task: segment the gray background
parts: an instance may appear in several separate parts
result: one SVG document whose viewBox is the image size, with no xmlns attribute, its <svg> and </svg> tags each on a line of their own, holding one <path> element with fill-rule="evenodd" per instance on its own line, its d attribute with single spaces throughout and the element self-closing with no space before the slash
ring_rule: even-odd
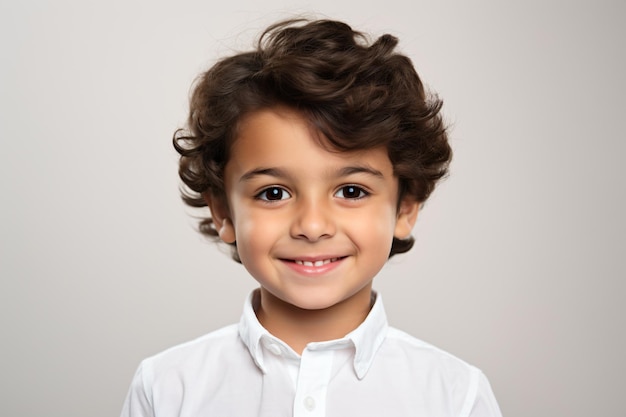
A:
<svg viewBox="0 0 626 417">
<path fill-rule="evenodd" d="M 422 212 L 415 230 L 417 245 L 410 254 L 391 261 L 374 284 L 384 295 L 391 323 L 482 368 L 489 377 L 505 416 L 623 416 L 625 330 L 625 248 L 624 123 L 626 88 L 624 2 L 504 2 L 337 1 L 143 1 L 47 1 L 3 2 L 0 6 L 0 178 L 1 192 L 0 307 L 1 311 L 0 406 L 1 416 L 117 416 L 134 370 L 142 358 L 237 320 L 245 297 L 254 284 L 243 269 L 193 231 L 194 221 L 177 196 L 176 155 L 169 144 L 172 132 L 184 123 L 191 80 L 219 56 L 250 47 L 257 33 L 273 20 L 304 12 L 345 20 L 356 28 L 379 35 L 387 31 L 401 37 L 401 50 L 411 56 L 423 79 L 444 98 L 455 154 L 451 177 L 437 190 Z"/>
</svg>

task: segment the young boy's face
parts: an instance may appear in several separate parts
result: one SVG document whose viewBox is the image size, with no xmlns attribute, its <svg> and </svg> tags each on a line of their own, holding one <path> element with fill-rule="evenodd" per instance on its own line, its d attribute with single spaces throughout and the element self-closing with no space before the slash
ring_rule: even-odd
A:
<svg viewBox="0 0 626 417">
<path fill-rule="evenodd" d="M 225 188 L 228 207 L 211 202 L 213 217 L 222 239 L 227 242 L 236 241 L 240 259 L 252 276 L 273 296 L 291 305 L 304 309 L 322 309 L 348 302 L 366 292 L 368 301 L 372 280 L 387 261 L 393 237 L 404 238 L 409 236 L 417 215 L 418 203 L 410 200 L 402 201 L 398 207 L 398 182 L 385 147 L 353 152 L 333 152 L 321 146 L 306 120 L 297 112 L 284 108 L 261 110 L 248 116 L 242 122 L 225 168 Z"/>
</svg>

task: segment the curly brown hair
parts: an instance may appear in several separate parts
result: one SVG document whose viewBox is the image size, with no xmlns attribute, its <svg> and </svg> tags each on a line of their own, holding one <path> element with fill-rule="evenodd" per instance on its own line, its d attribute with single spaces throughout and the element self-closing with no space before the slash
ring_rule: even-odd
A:
<svg viewBox="0 0 626 417">
<path fill-rule="evenodd" d="M 262 109 L 278 106 L 287 106 L 302 113 L 322 135 L 331 147 L 339 151 L 366 149 L 385 146 L 399 182 L 399 199 L 409 196 L 422 204 L 427 199 L 440 179 L 446 175 L 452 153 L 440 112 L 443 101 L 427 93 L 409 58 L 394 51 L 399 40 L 386 33 L 371 44 L 366 36 L 342 22 L 326 20 L 290 20 L 271 25 L 259 38 L 256 50 L 224 58 L 199 77 L 192 93 L 187 129 L 176 130 L 173 140 L 174 146 L 180 156 L 179 174 L 185 186 L 181 190 L 183 201 L 194 208 L 207 206 L 204 196 L 225 201 L 224 169 L 229 157 L 229 150 L 243 116 Z M 414 244 L 413 236 L 402 240 L 394 238 L 389 257 L 409 250 Z M 200 220 L 200 232 L 214 238 L 218 235 L 211 217 Z M 235 260 L 239 260 L 234 242 L 232 254 Z"/>
</svg>

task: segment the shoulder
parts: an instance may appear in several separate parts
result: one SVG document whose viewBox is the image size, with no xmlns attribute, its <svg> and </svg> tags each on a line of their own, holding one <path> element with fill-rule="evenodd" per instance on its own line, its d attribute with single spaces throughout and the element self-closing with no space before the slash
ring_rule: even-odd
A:
<svg viewBox="0 0 626 417">
<path fill-rule="evenodd" d="M 456 411 L 455 415 L 468 416 L 496 416 L 500 414 L 487 379 L 479 369 L 459 358 L 433 345 L 423 341 L 395 328 L 391 327 L 383 344 L 377 354 L 376 367 L 384 367 L 393 370 L 394 379 L 406 386 L 416 388 L 418 392 L 426 392 L 430 395 L 428 401 L 434 402 L 438 401 Z M 493 411 L 486 413 L 474 414 L 475 410 L 487 407 Z M 431 392 L 435 386 L 437 392 Z"/>
<path fill-rule="evenodd" d="M 402 352 L 409 363 L 414 363 L 421 366 L 425 364 L 430 364 L 430 366 L 438 366 L 445 370 L 452 372 L 470 373 L 476 371 L 476 368 L 459 358 L 437 347 L 396 328 L 390 327 L 383 348 L 390 353 L 398 353 Z"/>
<path fill-rule="evenodd" d="M 139 366 L 130 387 L 123 410 L 122 415 L 127 416 L 132 412 L 132 416 L 153 416 L 152 410 L 161 410 L 165 416 L 172 410 L 179 410 L 184 401 L 199 403 L 207 391 L 217 390 L 225 374 L 233 371 L 244 373 L 255 368 L 252 360 L 239 336 L 237 325 L 230 325 L 188 342 L 175 346 L 143 360 Z"/>
<path fill-rule="evenodd" d="M 239 338 L 237 325 L 233 324 L 214 331 L 193 340 L 177 345 L 145 359 L 141 363 L 140 367 L 145 377 L 154 381 L 164 378 L 172 374 L 176 374 L 178 378 L 195 373 L 197 369 L 209 369 L 223 366 L 224 362 L 245 352 L 245 347 Z"/>
</svg>

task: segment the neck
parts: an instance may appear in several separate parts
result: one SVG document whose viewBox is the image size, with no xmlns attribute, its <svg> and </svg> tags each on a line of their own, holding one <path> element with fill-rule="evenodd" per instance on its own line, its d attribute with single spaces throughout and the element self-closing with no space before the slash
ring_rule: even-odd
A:
<svg viewBox="0 0 626 417">
<path fill-rule="evenodd" d="M 260 302 L 256 309 L 256 314 L 259 321 L 270 333 L 284 341 L 297 353 L 301 354 L 308 343 L 339 339 L 358 327 L 366 318 L 371 308 L 371 285 L 362 289 L 358 293 L 346 300 L 327 308 L 318 310 L 306 310 L 285 302 L 268 292 L 265 288 L 261 287 L 260 292 Z"/>
</svg>

